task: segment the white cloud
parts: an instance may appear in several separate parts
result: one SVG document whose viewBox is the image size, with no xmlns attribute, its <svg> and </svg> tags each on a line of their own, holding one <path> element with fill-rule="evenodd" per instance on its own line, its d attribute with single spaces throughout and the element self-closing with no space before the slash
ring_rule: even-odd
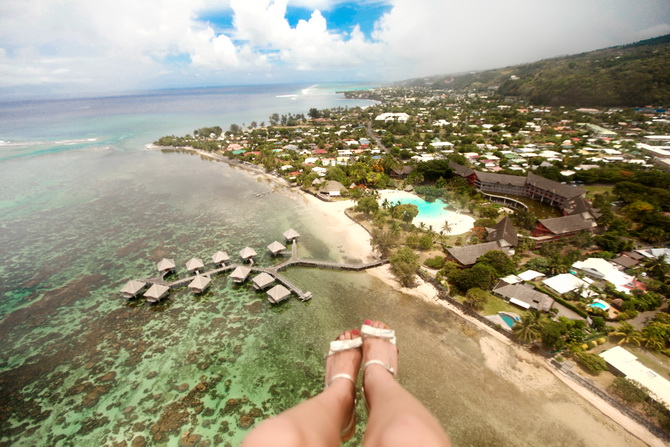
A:
<svg viewBox="0 0 670 447">
<path fill-rule="evenodd" d="M 316 81 L 323 78 L 346 80 L 351 76 L 388 80 L 417 76 L 491 68 L 626 43 L 670 32 L 670 11 L 667 0 L 483 0 L 364 0 L 355 2 L 356 6 L 385 4 L 391 8 L 378 22 L 371 41 L 355 26 L 351 32 L 336 31 L 338 25 L 328 23 L 322 12 L 331 11 L 352 0 L 117 0 L 110 2 L 83 0 L 24 0 L 0 2 L 0 86 L 46 83 L 86 83 L 100 87 L 130 88 L 147 84 L 164 72 L 176 84 L 190 84 L 196 77 L 208 83 L 225 83 L 294 80 L 297 72 L 312 73 Z M 222 31 L 198 18 L 210 16 L 233 14 L 233 27 Z M 304 8 L 313 13 L 292 27 L 286 17 L 288 6 Z"/>
</svg>

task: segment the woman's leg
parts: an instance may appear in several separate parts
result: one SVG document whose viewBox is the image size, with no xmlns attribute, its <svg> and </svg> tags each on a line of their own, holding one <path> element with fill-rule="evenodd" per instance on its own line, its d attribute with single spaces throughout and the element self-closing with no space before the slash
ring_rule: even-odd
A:
<svg viewBox="0 0 670 447">
<path fill-rule="evenodd" d="M 450 441 L 435 417 L 411 394 L 396 381 L 394 375 L 381 364 L 373 362 L 364 369 L 364 390 L 369 409 L 368 422 L 364 439 L 364 447 L 385 447 L 406 446 L 440 447 L 451 446 Z M 398 356 L 396 346 L 383 338 L 364 337 L 363 346 L 363 364 L 376 360 L 397 371 Z M 387 325 L 381 322 L 371 322 L 367 320 L 366 324 L 375 328 L 388 329 Z"/>
<path fill-rule="evenodd" d="M 329 356 L 326 362 L 326 383 L 332 381 L 326 389 L 316 396 L 258 425 L 243 441 L 242 447 L 270 446 L 277 447 L 289 446 L 294 447 L 306 446 L 313 447 L 340 446 L 341 431 L 352 421 L 355 398 L 355 383 L 360 366 L 362 354 L 360 348 L 341 351 Z M 341 334 L 337 340 L 351 340 L 359 337 L 359 330 L 351 330 Z M 341 376 L 332 380 L 337 375 L 349 375 L 353 382 Z"/>
</svg>

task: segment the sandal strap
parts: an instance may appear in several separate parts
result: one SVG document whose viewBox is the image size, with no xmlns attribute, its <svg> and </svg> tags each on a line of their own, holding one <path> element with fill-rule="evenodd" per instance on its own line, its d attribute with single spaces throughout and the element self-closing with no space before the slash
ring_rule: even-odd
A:
<svg viewBox="0 0 670 447">
<path fill-rule="evenodd" d="M 356 338 L 344 340 L 336 340 L 330 342 L 330 348 L 328 354 L 330 356 L 343 351 L 359 348 L 362 344 L 362 337 L 356 337 Z"/>
<path fill-rule="evenodd" d="M 395 345 L 396 345 L 396 341 L 395 332 L 393 329 L 388 329 L 378 328 L 363 324 L 361 328 L 361 333 L 363 337 L 371 337 L 384 339 Z"/>
<path fill-rule="evenodd" d="M 356 382 L 354 378 L 350 375 L 345 373 L 341 373 L 333 376 L 326 383 L 326 388 L 328 388 L 335 380 L 340 379 L 345 379 L 350 381 L 354 386 L 354 389 L 356 386 Z"/>
<path fill-rule="evenodd" d="M 366 362 L 363 366 L 363 371 L 365 371 L 369 366 L 374 365 L 379 365 L 383 367 L 395 378 L 396 374 L 396 372 L 394 368 L 385 363 L 380 360 L 373 359 Z"/>
</svg>

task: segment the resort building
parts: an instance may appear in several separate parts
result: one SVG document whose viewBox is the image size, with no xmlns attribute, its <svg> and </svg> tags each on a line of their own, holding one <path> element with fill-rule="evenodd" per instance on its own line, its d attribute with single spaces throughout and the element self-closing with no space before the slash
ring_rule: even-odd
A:
<svg viewBox="0 0 670 447">
<path fill-rule="evenodd" d="M 337 197 L 341 196 L 341 192 L 347 189 L 339 182 L 334 180 L 330 180 L 325 183 L 321 190 L 321 194 L 325 194 L 331 197 Z"/>
<path fill-rule="evenodd" d="M 468 267 L 474 265 L 479 257 L 493 250 L 500 250 L 507 253 L 506 249 L 504 249 L 498 241 L 493 242 L 488 242 L 480 244 L 461 247 L 453 247 L 447 249 L 447 258 L 458 263 L 464 267 Z"/>
<path fill-rule="evenodd" d="M 605 360 L 609 366 L 619 374 L 630 380 L 634 381 L 649 390 L 651 397 L 658 402 L 670 410 L 670 382 L 654 371 L 640 363 L 636 356 L 619 345 L 600 354 Z"/>
<path fill-rule="evenodd" d="M 547 312 L 551 309 L 555 300 L 548 295 L 535 290 L 530 285 L 516 284 L 511 284 L 501 281 L 492 291 L 495 295 L 499 296 L 509 302 L 525 309 L 535 309 L 540 311 Z"/>
<path fill-rule="evenodd" d="M 466 179 L 472 185 L 484 192 L 507 194 L 527 197 L 562 209 L 566 215 L 571 210 L 578 207 L 575 203 L 586 194 L 582 188 L 553 181 L 529 172 L 526 177 L 477 171 L 450 161 L 450 168 L 458 175 Z"/>
<path fill-rule="evenodd" d="M 628 275 L 618 269 L 613 263 L 601 258 L 589 258 L 583 261 L 578 261 L 572 264 L 572 267 L 583 272 L 592 278 L 609 282 L 613 285 L 617 291 L 629 294 L 632 289 L 645 290 L 644 285 L 638 281 L 634 276 Z"/>
<path fill-rule="evenodd" d="M 593 281 L 587 278 L 585 279 L 581 279 L 575 275 L 568 273 L 560 274 L 544 280 L 541 282 L 560 295 L 574 291 L 578 291 L 580 295 L 586 298 L 592 295 L 591 291 L 588 289 Z"/>
<path fill-rule="evenodd" d="M 472 185 L 484 192 L 496 194 L 507 194 L 527 197 L 561 209 L 563 217 L 544 219 L 539 220 L 536 227 L 532 233 L 533 238 L 538 244 L 561 238 L 568 237 L 584 231 L 593 231 L 597 226 L 596 220 L 600 215 L 584 197 L 585 193 L 583 188 L 564 184 L 530 173 L 525 177 L 476 171 L 451 161 L 450 168 L 458 175 L 466 179 Z"/>
<path fill-rule="evenodd" d="M 572 236 L 583 231 L 593 231 L 597 226 L 595 219 L 585 218 L 580 214 L 561 217 L 545 219 L 539 219 L 534 230 L 531 234 L 537 243 L 541 243 Z"/>
<path fill-rule="evenodd" d="M 487 228 L 488 234 L 486 238 L 487 242 L 498 242 L 501 247 L 506 250 L 510 250 L 518 245 L 518 235 L 516 230 L 512 223 L 511 219 L 506 215 L 494 228 Z"/>
</svg>

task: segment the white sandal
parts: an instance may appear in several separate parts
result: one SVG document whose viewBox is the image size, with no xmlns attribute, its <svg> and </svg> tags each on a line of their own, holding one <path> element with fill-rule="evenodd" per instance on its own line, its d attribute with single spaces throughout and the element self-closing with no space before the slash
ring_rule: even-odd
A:
<svg viewBox="0 0 670 447">
<path fill-rule="evenodd" d="M 340 352 L 353 349 L 359 349 L 362 345 L 362 337 L 358 337 L 353 339 L 331 341 L 327 357 L 329 357 Z M 350 381 L 356 386 L 356 381 L 350 374 L 344 373 L 340 373 L 331 377 L 330 379 L 326 378 L 325 388 L 327 388 L 337 379 L 341 378 L 346 379 Z"/>
<path fill-rule="evenodd" d="M 334 374 L 330 379 L 326 378 L 325 388 L 328 388 L 336 379 L 345 379 L 350 381 L 354 387 L 354 403 L 351 417 L 346 427 L 340 431 L 340 439 L 342 443 L 350 439 L 355 434 L 356 416 L 356 407 L 357 403 L 356 392 L 356 380 L 350 374 L 344 373 Z M 357 337 L 353 339 L 331 341 L 327 357 L 329 357 L 340 352 L 353 349 L 359 349 L 362 345 L 362 337 Z"/>
<path fill-rule="evenodd" d="M 363 338 L 373 337 L 374 338 L 380 338 L 388 341 L 392 344 L 397 347 L 397 341 L 395 335 L 395 331 L 391 329 L 378 328 L 367 325 L 364 324 L 361 329 L 361 334 Z M 373 359 L 367 361 L 363 366 L 363 373 L 370 365 L 379 365 L 385 368 L 395 378 L 397 373 L 396 369 L 380 360 Z"/>
</svg>

